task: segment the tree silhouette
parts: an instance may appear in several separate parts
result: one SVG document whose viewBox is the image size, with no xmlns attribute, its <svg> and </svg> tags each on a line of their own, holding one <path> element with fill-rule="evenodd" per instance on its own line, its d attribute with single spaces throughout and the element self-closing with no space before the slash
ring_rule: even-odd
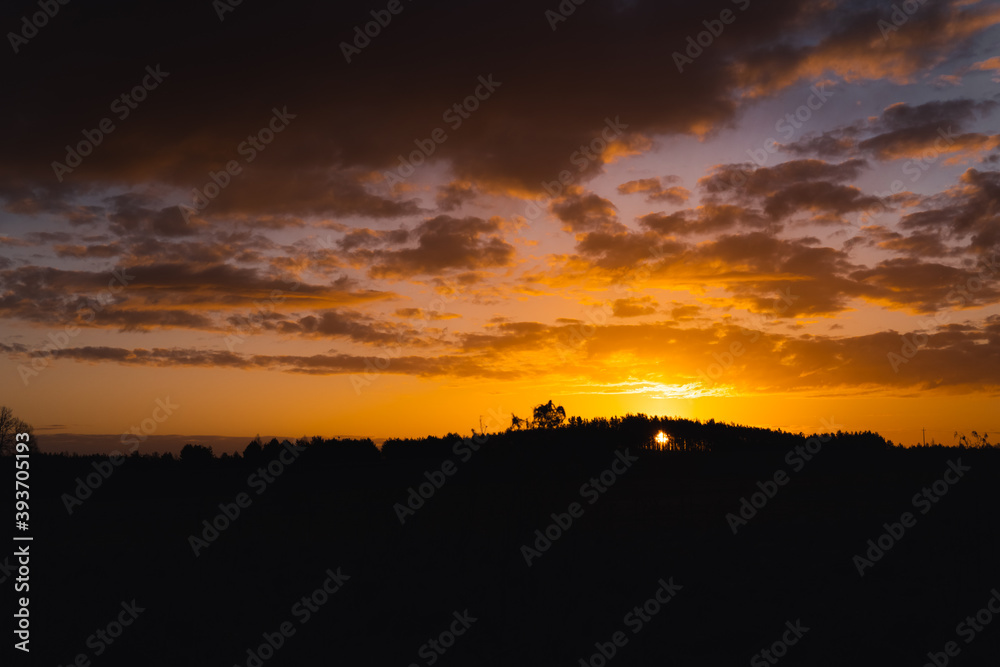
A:
<svg viewBox="0 0 1000 667">
<path fill-rule="evenodd" d="M 37 447 L 31 426 L 22 420 L 14 416 L 12 409 L 6 406 L 0 406 L 0 454 L 5 455 L 14 454 L 16 450 L 16 435 L 20 433 L 28 433 L 30 437 L 28 442 L 30 451 L 37 451 Z"/>
<path fill-rule="evenodd" d="M 256 462 L 260 460 L 262 456 L 262 446 L 259 434 L 258 436 L 247 445 L 243 452 L 243 458 L 249 461 Z"/>
<path fill-rule="evenodd" d="M 521 418 L 512 413 L 511 416 L 511 430 L 520 430 L 526 426 L 527 420 Z"/>
<path fill-rule="evenodd" d="M 189 443 L 184 446 L 180 453 L 180 459 L 183 464 L 192 465 L 207 464 L 212 462 L 214 458 L 213 449 L 209 446 L 198 445 Z"/>
<path fill-rule="evenodd" d="M 561 425 L 566 419 L 566 414 L 563 406 L 555 406 L 551 398 L 548 403 L 536 406 L 533 411 L 535 425 L 545 428 L 555 428 Z"/>
</svg>

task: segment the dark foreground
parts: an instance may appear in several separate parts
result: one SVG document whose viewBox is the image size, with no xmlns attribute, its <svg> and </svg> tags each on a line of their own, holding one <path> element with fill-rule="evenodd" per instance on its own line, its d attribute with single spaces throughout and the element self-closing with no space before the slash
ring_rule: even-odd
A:
<svg viewBox="0 0 1000 667">
<path fill-rule="evenodd" d="M 267 480 L 248 462 L 162 465 L 141 460 L 126 461 L 68 514 L 65 499 L 99 460 L 32 455 L 31 663 L 37 665 L 433 665 L 907 665 L 946 664 L 995 665 L 1000 643 L 1000 616 L 986 607 L 1000 584 L 1000 454 L 995 450 L 822 451 L 808 461 L 785 460 L 786 449 L 752 453 L 659 453 L 607 448 L 568 458 L 524 450 L 514 455 L 484 448 L 447 457 L 332 465 L 307 450 Z M 759 481 L 774 495 L 743 524 L 733 518 Z M 410 491 L 429 478 L 442 482 L 413 512 L 403 511 Z M 17 560 L 9 556 L 1 575 L 10 601 Z M 8 656 L 14 626 L 7 612 Z"/>
</svg>

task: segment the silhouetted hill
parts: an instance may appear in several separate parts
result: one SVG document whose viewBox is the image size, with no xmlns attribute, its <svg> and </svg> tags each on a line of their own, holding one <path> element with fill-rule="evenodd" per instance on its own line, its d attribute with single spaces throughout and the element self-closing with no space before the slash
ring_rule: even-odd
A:
<svg viewBox="0 0 1000 667">
<path fill-rule="evenodd" d="M 32 616 L 35 660 L 68 666 L 82 652 L 97 665 L 258 665 L 248 656 L 285 624 L 294 631 L 262 665 L 311 665 L 328 661 L 375 665 L 441 665 L 600 665 L 590 656 L 615 648 L 608 665 L 745 664 L 784 636 L 787 622 L 809 628 L 784 659 L 790 665 L 923 664 L 949 641 L 960 641 L 962 664 L 984 665 L 995 656 L 1000 632 L 988 626 L 965 645 L 955 625 L 984 606 L 999 583 L 1000 507 L 996 492 L 998 454 L 995 449 L 899 448 L 870 433 L 790 434 L 726 424 L 634 416 L 495 434 L 386 441 L 381 451 L 370 441 L 358 439 L 260 443 L 245 455 L 214 458 L 193 447 L 182 457 L 68 457 L 38 453 L 32 458 L 33 506 Z M 108 646 L 87 639 L 117 617 L 132 599 L 145 610 Z M 428 645 L 452 627 L 464 629 L 441 655 Z M 681 448 L 661 451 L 650 439 L 661 429 Z M 665 585 L 681 586 L 666 605 L 649 603 Z M 337 591 L 315 596 L 315 611 L 303 605 L 327 580 Z M 868 565 L 857 563 L 872 547 L 887 547 Z M 468 610 L 468 630 L 457 620 Z"/>
</svg>

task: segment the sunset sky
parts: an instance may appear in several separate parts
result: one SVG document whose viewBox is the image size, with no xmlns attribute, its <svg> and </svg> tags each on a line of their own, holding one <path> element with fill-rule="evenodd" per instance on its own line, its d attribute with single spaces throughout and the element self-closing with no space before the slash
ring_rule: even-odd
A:
<svg viewBox="0 0 1000 667">
<path fill-rule="evenodd" d="M 178 406 L 157 423 L 157 434 L 410 436 L 503 427 L 551 397 L 571 415 L 593 416 L 643 412 L 807 431 L 871 429 L 909 445 L 926 436 L 951 445 L 954 431 L 1000 431 L 1000 4 L 982 1 L 763 2 L 759 0 L 671 3 L 619 0 L 465 3 L 229 3 L 69 3 L 33 32 L 24 28 L 38 4 L 18 2 L 5 11 L 5 136 L 0 156 L 0 402 L 45 434 L 118 434 L 153 417 L 159 399 Z"/>
</svg>

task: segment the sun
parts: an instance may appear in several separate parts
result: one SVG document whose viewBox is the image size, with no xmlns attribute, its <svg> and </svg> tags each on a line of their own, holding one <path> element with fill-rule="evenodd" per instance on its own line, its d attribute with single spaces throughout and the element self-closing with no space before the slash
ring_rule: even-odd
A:
<svg viewBox="0 0 1000 667">
<path fill-rule="evenodd" d="M 660 431 L 654 436 L 654 441 L 658 444 L 661 449 L 664 448 L 669 441 L 669 436 L 662 431 Z"/>
</svg>

